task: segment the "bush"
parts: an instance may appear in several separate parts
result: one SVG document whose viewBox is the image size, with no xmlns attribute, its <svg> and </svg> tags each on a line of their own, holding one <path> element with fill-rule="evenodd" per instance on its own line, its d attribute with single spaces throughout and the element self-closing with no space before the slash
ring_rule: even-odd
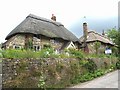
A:
<svg viewBox="0 0 120 90">
<path fill-rule="evenodd" d="M 36 51 L 36 52 L 32 50 L 28 49 L 29 50 L 19 50 L 13 49 L 5 50 L 1 51 L 3 58 L 12 58 L 16 59 L 17 57 L 17 59 L 28 58 L 46 58 L 51 56 L 49 55 L 53 55 L 53 49 L 49 48 L 45 48 L 45 49 L 40 50 L 42 51 Z"/>
<path fill-rule="evenodd" d="M 63 53 L 59 54 L 56 54 L 54 50 L 52 49 L 54 48 L 45 48 L 43 49 L 39 50 L 41 51 L 34 51 L 29 49 L 25 50 L 16 49 L 12 49 L 0 51 L 1 54 L 0 57 L 7 58 L 21 59 L 26 58 L 66 58 L 70 57 L 68 56 L 67 55 Z"/>
<path fill-rule="evenodd" d="M 88 71 L 89 72 L 95 72 L 93 71 L 97 70 L 97 66 L 96 65 L 92 60 L 88 60 L 84 65 L 84 66 Z"/>
<path fill-rule="evenodd" d="M 0 58 L 2 58 L 3 57 L 2 52 L 0 49 Z"/>
<path fill-rule="evenodd" d="M 119 69 L 120 69 L 120 59 L 116 64 L 116 68 Z"/>
<path fill-rule="evenodd" d="M 69 49 L 69 51 L 70 55 L 76 58 L 83 59 L 84 57 L 84 53 L 82 51 L 73 49 Z"/>
</svg>

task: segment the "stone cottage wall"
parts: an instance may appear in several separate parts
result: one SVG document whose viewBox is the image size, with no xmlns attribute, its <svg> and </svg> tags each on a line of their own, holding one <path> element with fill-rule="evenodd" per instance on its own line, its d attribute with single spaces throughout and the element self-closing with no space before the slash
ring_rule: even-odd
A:
<svg viewBox="0 0 120 90">
<path fill-rule="evenodd" d="M 25 39 L 24 35 L 18 34 L 14 36 L 9 39 L 6 43 L 6 47 L 7 49 L 11 48 L 15 48 L 15 46 L 20 46 L 20 48 L 23 48 L 25 44 Z"/>
<path fill-rule="evenodd" d="M 40 49 L 44 47 L 45 44 L 49 44 L 50 45 L 55 49 L 60 49 L 64 43 L 68 43 L 61 39 L 52 39 L 48 37 L 42 36 L 41 34 L 40 38 L 39 38 L 32 36 L 31 35 L 30 33 L 30 37 L 32 37 L 33 48 L 35 47 L 33 46 L 39 46 Z M 6 49 L 15 48 L 15 47 L 24 48 L 29 45 L 27 45 L 29 40 L 29 35 L 28 33 L 26 38 L 26 34 L 18 34 L 12 37 L 8 40 L 7 39 L 6 45 Z"/>
<path fill-rule="evenodd" d="M 99 55 L 100 54 L 104 53 L 107 46 L 110 47 L 112 46 L 102 43 L 101 44 L 101 45 L 98 51 Z M 95 42 L 90 42 L 89 44 L 88 42 L 89 53 L 96 53 L 94 45 L 95 45 Z"/>
</svg>

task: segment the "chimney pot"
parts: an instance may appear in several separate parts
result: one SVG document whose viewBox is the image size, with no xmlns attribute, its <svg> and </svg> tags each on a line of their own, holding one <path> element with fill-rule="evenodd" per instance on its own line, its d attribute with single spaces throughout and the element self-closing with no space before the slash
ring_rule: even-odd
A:
<svg viewBox="0 0 120 90">
<path fill-rule="evenodd" d="M 56 15 L 55 17 L 53 13 L 51 19 L 51 20 L 56 21 Z"/>
<path fill-rule="evenodd" d="M 83 30 L 87 30 L 87 23 L 85 23 L 87 22 L 83 23 Z"/>
</svg>

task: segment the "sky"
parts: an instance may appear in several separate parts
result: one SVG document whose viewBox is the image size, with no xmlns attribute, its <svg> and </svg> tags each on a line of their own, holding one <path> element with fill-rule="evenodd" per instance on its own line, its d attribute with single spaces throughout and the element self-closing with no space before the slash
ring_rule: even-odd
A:
<svg viewBox="0 0 120 90">
<path fill-rule="evenodd" d="M 83 22 L 87 22 L 90 29 L 100 32 L 102 32 L 103 29 L 109 29 L 115 26 L 117 26 L 118 7 L 118 1 L 120 0 L 1 0 L 0 3 L 0 27 L 1 31 L 0 36 L 0 43 L 3 42 L 5 42 L 5 37 L 18 25 L 30 14 L 32 14 L 49 19 L 50 19 L 52 14 L 53 14 L 57 17 L 57 21 L 62 23 L 65 27 L 79 38 L 82 34 L 82 24 Z"/>
</svg>

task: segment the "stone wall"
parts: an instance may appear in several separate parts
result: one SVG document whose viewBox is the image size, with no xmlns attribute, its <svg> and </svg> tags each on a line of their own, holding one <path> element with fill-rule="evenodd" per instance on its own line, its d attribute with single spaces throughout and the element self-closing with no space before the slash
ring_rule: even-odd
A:
<svg viewBox="0 0 120 90">
<path fill-rule="evenodd" d="M 55 85 L 61 81 L 62 81 L 63 79 L 64 83 L 68 80 L 71 79 L 71 75 L 78 73 L 83 73 L 85 70 L 86 69 L 82 67 L 77 71 L 73 68 L 76 68 L 76 65 L 79 65 L 79 59 L 71 58 L 43 58 L 39 59 L 2 59 L 3 70 L 2 74 L 3 73 L 2 77 L 3 83 L 3 87 L 17 87 L 21 88 L 22 87 L 26 88 L 37 87 L 40 77 L 42 74 L 43 71 L 47 85 Z M 115 64 L 117 60 L 117 58 L 94 58 L 92 59 L 86 59 L 89 60 L 93 60 L 96 64 L 98 69 L 100 68 L 104 68 L 109 67 L 113 64 Z M 70 66 L 71 64 L 72 66 L 72 67 Z M 57 69 L 57 73 L 56 71 Z M 64 81 L 65 79 L 66 81 Z M 67 80 L 66 79 L 67 77 Z"/>
<path fill-rule="evenodd" d="M 55 71 L 56 66 L 58 63 L 62 63 L 64 64 L 60 65 L 61 69 L 63 66 L 61 65 L 65 65 L 66 69 L 67 68 L 71 65 L 68 64 L 72 61 L 77 61 L 75 60 L 79 61 L 77 59 L 71 58 L 67 59 L 69 58 L 64 59 L 60 58 L 43 58 L 39 59 L 35 59 L 37 60 L 33 59 L 5 59 L 1 60 L 3 61 L 3 78 L 2 76 L 3 83 L 3 87 L 16 87 L 16 86 L 20 88 L 22 87 L 27 88 L 25 87 L 29 88 L 33 87 L 32 85 L 34 82 L 34 87 L 37 87 L 38 82 L 41 75 L 41 71 L 42 72 L 47 75 L 44 76 L 47 76 L 47 82 L 48 84 L 55 83 L 58 81 L 59 81 L 60 77 L 58 73 L 56 72 Z M 68 76 L 66 75 L 65 77 L 66 72 L 65 74 L 66 70 L 64 68 L 61 72 L 61 78 L 63 75 L 66 79 Z M 25 84 L 27 83 L 28 85 Z M 28 86 L 29 85 L 31 86 Z"/>
<path fill-rule="evenodd" d="M 95 65 L 96 64 L 98 69 L 103 68 L 107 68 L 111 66 L 112 64 L 115 65 L 118 60 L 118 59 L 114 57 L 115 58 L 94 58 L 88 59 L 94 61 Z"/>
</svg>

